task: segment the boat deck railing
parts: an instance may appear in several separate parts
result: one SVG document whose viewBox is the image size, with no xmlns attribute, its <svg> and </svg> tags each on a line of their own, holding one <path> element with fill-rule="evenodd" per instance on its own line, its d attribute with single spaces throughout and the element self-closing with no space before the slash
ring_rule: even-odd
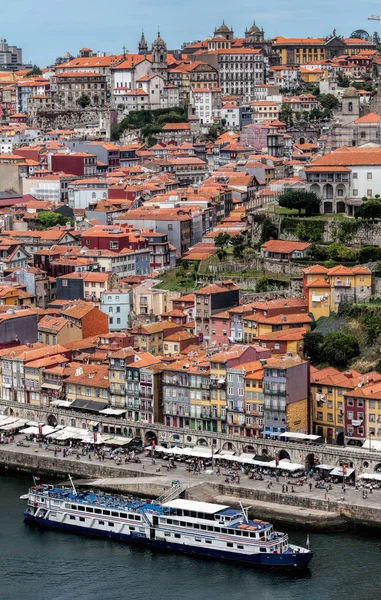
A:
<svg viewBox="0 0 381 600">
<path fill-rule="evenodd" d="M 119 497 L 106 494 L 98 494 L 86 492 L 87 493 L 79 492 L 76 494 L 68 489 L 52 488 L 45 486 L 39 486 L 31 488 L 31 492 L 50 498 L 78 504 L 107 509 L 111 509 L 123 511 L 131 511 L 141 513 L 145 512 L 162 514 L 166 513 L 170 514 L 171 510 L 160 505 L 146 500 L 138 500 L 128 497 Z"/>
</svg>

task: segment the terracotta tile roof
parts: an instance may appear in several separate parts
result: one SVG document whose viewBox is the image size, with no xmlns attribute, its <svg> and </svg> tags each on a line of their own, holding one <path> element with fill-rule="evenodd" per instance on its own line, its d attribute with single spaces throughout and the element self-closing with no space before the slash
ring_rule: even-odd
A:
<svg viewBox="0 0 381 600">
<path fill-rule="evenodd" d="M 284 369 L 291 368 L 298 365 L 307 363 L 297 355 L 293 358 L 286 356 L 279 358 L 274 358 L 266 359 L 267 363 L 264 368 L 269 367 L 280 369 Z"/>
<path fill-rule="evenodd" d="M 368 377 L 368 381 L 381 382 L 381 374 L 374 372 L 368 373 L 364 375 L 352 369 L 348 369 L 347 371 L 343 372 L 330 368 L 332 369 L 325 369 L 312 373 L 311 371 L 311 383 L 320 385 L 345 388 L 350 389 L 358 388 L 358 384 L 366 383 Z"/>
<path fill-rule="evenodd" d="M 268 341 L 295 341 L 302 340 L 304 336 L 307 331 L 305 328 L 301 327 L 302 328 L 291 328 L 283 330 L 261 334 L 256 337 L 260 342 L 261 340 Z"/>
<path fill-rule="evenodd" d="M 370 113 L 354 121 L 355 124 L 377 123 L 381 123 L 381 116 L 375 113 Z"/>
<path fill-rule="evenodd" d="M 58 332 L 62 330 L 66 326 L 71 323 L 68 320 L 62 317 L 58 317 L 46 316 L 39 321 L 38 327 L 39 331 L 53 331 Z"/>
<path fill-rule="evenodd" d="M 346 167 L 342 166 L 316 166 L 310 165 L 312 166 L 306 166 L 305 171 L 307 173 L 314 172 L 318 173 L 323 172 L 327 172 L 331 173 L 338 172 L 350 173 L 352 171 Z"/>
<path fill-rule="evenodd" d="M 381 165 L 381 147 L 370 148 L 364 147 L 348 147 L 344 146 L 325 155 L 315 160 L 311 163 L 313 167 L 316 166 L 370 166 L 374 165 L 377 166 Z"/>
<path fill-rule="evenodd" d="M 65 355 L 60 354 L 56 354 L 56 355 L 43 358 L 33 361 L 27 362 L 26 368 L 46 368 L 53 365 L 61 364 L 63 365 L 69 363 L 69 359 L 64 356 Z"/>
<path fill-rule="evenodd" d="M 263 301 L 253 302 L 247 305 L 242 305 L 242 309 L 244 306 L 249 307 L 255 310 L 265 310 L 283 308 L 289 307 L 302 308 L 307 308 L 307 304 L 303 299 L 299 298 L 288 298 L 286 299 L 276 299 L 267 301 Z M 237 309 L 231 309 L 234 311 Z"/>
<path fill-rule="evenodd" d="M 315 266 L 308 267 L 304 269 L 303 268 L 303 273 L 306 274 L 327 274 L 329 269 L 323 266 L 319 265 L 313 265 Z"/>
<path fill-rule="evenodd" d="M 199 289 L 195 291 L 195 295 L 206 295 L 218 293 L 225 292 L 232 290 L 238 290 L 239 288 L 236 284 L 232 284 L 229 286 L 224 285 L 220 284 L 211 284 Z"/>
<path fill-rule="evenodd" d="M 80 320 L 95 308 L 93 304 L 82 301 L 80 301 L 74 305 L 64 309 L 61 312 L 62 315 L 74 318 Z"/>
<path fill-rule="evenodd" d="M 131 334 L 136 335 L 147 335 L 164 332 L 165 331 L 176 327 L 177 329 L 180 325 L 178 324 L 167 321 L 161 321 L 154 323 L 148 324 L 135 327 L 135 328 L 131 329 Z"/>
<path fill-rule="evenodd" d="M 187 331 L 179 331 L 174 333 L 173 333 L 165 337 L 165 341 L 176 342 L 178 342 L 186 340 L 193 340 L 198 337 L 192 334 Z"/>
<path fill-rule="evenodd" d="M 326 281 L 322 279 L 319 279 L 312 282 L 308 283 L 306 287 L 317 288 L 329 288 L 331 287 L 329 283 Z"/>
<path fill-rule="evenodd" d="M 81 366 L 76 368 L 75 372 L 66 379 L 66 383 L 71 383 L 77 385 L 84 385 L 88 387 L 96 387 L 109 388 L 108 365 L 94 365 L 81 363 Z"/>
<path fill-rule="evenodd" d="M 305 242 L 299 242 L 279 240 L 271 240 L 264 243 L 261 247 L 267 252 L 282 253 L 287 254 L 297 250 L 303 251 L 307 249 L 312 244 Z"/>
<path fill-rule="evenodd" d="M 275 46 L 280 45 L 318 45 L 316 46 L 324 45 L 326 39 L 322 38 L 287 38 L 280 36 L 278 36 L 272 39 Z"/>
<path fill-rule="evenodd" d="M 184 123 L 167 123 L 163 126 L 162 131 L 168 131 L 185 130 L 189 130 L 190 126 L 188 122 Z"/>
</svg>

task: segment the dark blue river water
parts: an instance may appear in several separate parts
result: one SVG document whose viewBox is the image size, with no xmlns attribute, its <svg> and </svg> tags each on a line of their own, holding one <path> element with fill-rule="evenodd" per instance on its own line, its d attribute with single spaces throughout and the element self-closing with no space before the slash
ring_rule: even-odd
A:
<svg viewBox="0 0 381 600">
<path fill-rule="evenodd" d="M 18 499 L 32 483 L 30 477 L 10 477 L 0 475 L 0 600 L 239 600 L 275 600 L 348 600 L 352 599 L 371 600 L 381 599 L 380 572 L 381 562 L 381 534 L 348 533 L 340 534 L 317 534 L 309 536 L 314 554 L 309 574 L 301 576 L 259 571 L 243 566 L 141 549 L 120 543 L 36 528 L 22 521 L 25 502 Z M 306 535 L 289 531 L 291 542 L 304 544 Z"/>
</svg>

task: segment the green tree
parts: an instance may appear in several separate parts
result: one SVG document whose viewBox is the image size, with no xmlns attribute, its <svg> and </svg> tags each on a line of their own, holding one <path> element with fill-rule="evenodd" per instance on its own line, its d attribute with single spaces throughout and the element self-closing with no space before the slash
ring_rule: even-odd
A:
<svg viewBox="0 0 381 600">
<path fill-rule="evenodd" d="M 361 263 L 374 262 L 381 260 L 381 248 L 378 246 L 364 246 L 358 250 L 356 254 L 356 258 L 357 262 Z"/>
<path fill-rule="evenodd" d="M 219 128 L 218 124 L 212 124 L 209 128 L 208 132 L 206 135 L 206 136 L 210 141 L 214 141 L 218 138 L 219 132 Z"/>
<path fill-rule="evenodd" d="M 324 335 L 320 332 L 307 332 L 304 336 L 304 351 L 305 357 L 310 359 L 312 363 L 317 364 L 321 362 L 321 349 L 324 339 Z"/>
<path fill-rule="evenodd" d="M 322 108 L 326 109 L 331 115 L 333 110 L 339 107 L 340 103 L 337 97 L 332 94 L 328 93 L 328 94 L 323 95 L 319 98 Z"/>
<path fill-rule="evenodd" d="M 261 277 L 256 280 L 256 292 L 259 293 L 267 292 L 269 287 L 269 282 L 267 277 L 265 276 Z"/>
<path fill-rule="evenodd" d="M 230 241 L 231 244 L 233 249 L 233 256 L 236 258 L 242 258 L 244 249 L 245 249 L 245 244 L 244 237 L 240 234 L 237 235 L 232 237 Z"/>
<path fill-rule="evenodd" d="M 269 217 L 265 217 L 262 222 L 262 226 L 260 244 L 263 244 L 271 239 L 277 239 L 278 237 L 278 229 L 277 227 Z"/>
<path fill-rule="evenodd" d="M 373 220 L 381 218 L 381 202 L 377 199 L 371 199 L 367 200 L 356 209 L 355 214 L 356 218 L 361 218 L 367 220 Z"/>
<path fill-rule="evenodd" d="M 214 239 L 215 246 L 219 248 L 226 249 L 229 245 L 231 241 L 231 238 L 229 234 L 221 232 Z"/>
<path fill-rule="evenodd" d="M 33 65 L 32 69 L 24 76 L 27 77 L 40 76 L 42 75 L 42 71 L 41 70 L 37 65 Z"/>
<path fill-rule="evenodd" d="M 85 108 L 91 104 L 91 100 L 89 96 L 86 94 L 82 93 L 80 97 L 77 99 L 76 103 L 84 109 Z"/>
<path fill-rule="evenodd" d="M 293 112 L 291 106 L 290 106 L 286 104 L 282 104 L 279 116 L 280 121 L 285 122 L 290 127 L 293 123 L 293 116 L 294 118 Z"/>
<path fill-rule="evenodd" d="M 52 211 L 42 211 L 37 213 L 36 220 L 38 230 L 46 230 L 52 227 L 59 225 L 64 225 L 69 222 L 71 222 L 71 219 L 60 214 Z"/>
<path fill-rule="evenodd" d="M 313 221 L 301 220 L 297 225 L 296 230 L 296 234 L 298 238 L 302 241 L 311 242 L 318 242 L 322 239 L 324 232 L 325 226 L 324 222 L 320 221 Z"/>
<path fill-rule="evenodd" d="M 373 40 L 376 44 L 377 46 L 377 50 L 380 51 L 381 47 L 381 40 L 380 36 L 376 30 L 373 35 Z"/>
<path fill-rule="evenodd" d="M 309 257 L 318 263 L 320 263 L 328 259 L 328 251 L 326 247 L 324 246 L 319 245 L 314 242 L 313 242 L 307 251 Z"/>
<path fill-rule="evenodd" d="M 355 335 L 349 331 L 342 329 L 339 330 L 330 332 L 325 337 L 321 347 L 321 357 L 324 361 L 337 368 L 345 369 L 351 361 L 360 354 L 360 350 L 358 341 Z"/>
<path fill-rule="evenodd" d="M 348 88 L 350 85 L 350 79 L 344 75 L 340 72 L 339 72 L 337 76 L 337 82 L 339 87 Z"/>
<path fill-rule="evenodd" d="M 309 192 L 302 190 L 293 190 L 289 189 L 279 196 L 279 206 L 286 208 L 293 209 L 297 209 L 299 212 L 299 217 L 303 208 L 305 210 L 306 214 L 310 214 L 319 210 L 320 204 L 320 200 L 318 196 L 313 192 Z"/>
<path fill-rule="evenodd" d="M 353 250 L 348 247 L 344 244 L 339 242 L 335 242 L 330 244 L 328 248 L 328 252 L 329 258 L 335 261 L 349 261 L 354 259 L 354 254 Z"/>
<path fill-rule="evenodd" d="M 226 257 L 227 251 L 227 247 L 229 246 L 231 239 L 230 235 L 226 233 L 219 233 L 214 239 L 215 246 L 218 248 L 217 255 L 220 261 L 221 261 Z"/>
</svg>

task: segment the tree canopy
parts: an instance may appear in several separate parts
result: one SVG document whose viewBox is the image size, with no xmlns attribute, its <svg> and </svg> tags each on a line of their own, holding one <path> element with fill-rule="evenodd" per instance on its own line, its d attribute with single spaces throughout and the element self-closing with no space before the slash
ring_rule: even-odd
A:
<svg viewBox="0 0 381 600">
<path fill-rule="evenodd" d="M 360 350 L 358 341 L 355 335 L 348 330 L 343 328 L 336 331 L 332 331 L 325 336 L 320 332 L 316 331 L 306 333 L 304 337 L 304 351 L 306 356 L 315 364 L 323 363 L 327 363 L 334 367 L 341 369 L 345 369 L 351 361 L 360 354 Z"/>
<path fill-rule="evenodd" d="M 217 255 L 220 261 L 222 261 L 225 257 L 227 253 L 227 247 L 230 245 L 231 239 L 230 235 L 226 233 L 220 232 L 214 239 L 215 246 L 218 248 Z"/>
<path fill-rule="evenodd" d="M 85 108 L 91 104 L 91 100 L 89 96 L 86 94 L 82 93 L 80 97 L 76 100 L 77 104 L 83 108 Z"/>
<path fill-rule="evenodd" d="M 381 203 L 379 199 L 370 199 L 363 202 L 360 206 L 356 208 L 355 213 L 356 218 L 362 218 L 368 220 L 373 220 L 381 218 Z"/>
<path fill-rule="evenodd" d="M 328 93 L 323 95 L 319 98 L 322 108 L 326 109 L 331 112 L 333 110 L 339 107 L 340 103 L 340 102 L 336 96 L 332 94 Z"/>
<path fill-rule="evenodd" d="M 42 71 L 41 70 L 37 65 L 33 65 L 32 69 L 24 76 L 26 77 L 30 77 L 42 75 Z"/>
<path fill-rule="evenodd" d="M 37 224 L 38 230 L 46 230 L 52 227 L 59 225 L 64 225 L 72 220 L 68 217 L 66 217 L 58 213 L 51 211 L 42 211 L 37 213 L 36 220 L 35 218 Z"/>
<path fill-rule="evenodd" d="M 302 190 L 295 190 L 287 189 L 279 198 L 279 205 L 282 207 L 292 209 L 298 209 L 300 217 L 301 212 L 304 208 L 306 215 L 311 213 L 318 212 L 320 205 L 320 199 L 314 192 L 310 192 Z"/>
<path fill-rule="evenodd" d="M 113 128 L 112 133 L 112 140 L 118 140 L 122 136 L 125 130 L 129 129 L 133 130 L 140 129 L 143 137 L 145 137 L 150 145 L 156 144 L 155 134 L 161 131 L 165 123 L 176 122 L 182 122 L 187 121 L 187 108 L 177 107 L 169 109 L 144 110 L 134 111 L 130 111 L 128 115 Z"/>
<path fill-rule="evenodd" d="M 232 237 L 230 242 L 233 249 L 233 256 L 236 258 L 242 258 L 243 254 L 243 252 L 246 246 L 244 238 L 241 234 Z"/>
</svg>

